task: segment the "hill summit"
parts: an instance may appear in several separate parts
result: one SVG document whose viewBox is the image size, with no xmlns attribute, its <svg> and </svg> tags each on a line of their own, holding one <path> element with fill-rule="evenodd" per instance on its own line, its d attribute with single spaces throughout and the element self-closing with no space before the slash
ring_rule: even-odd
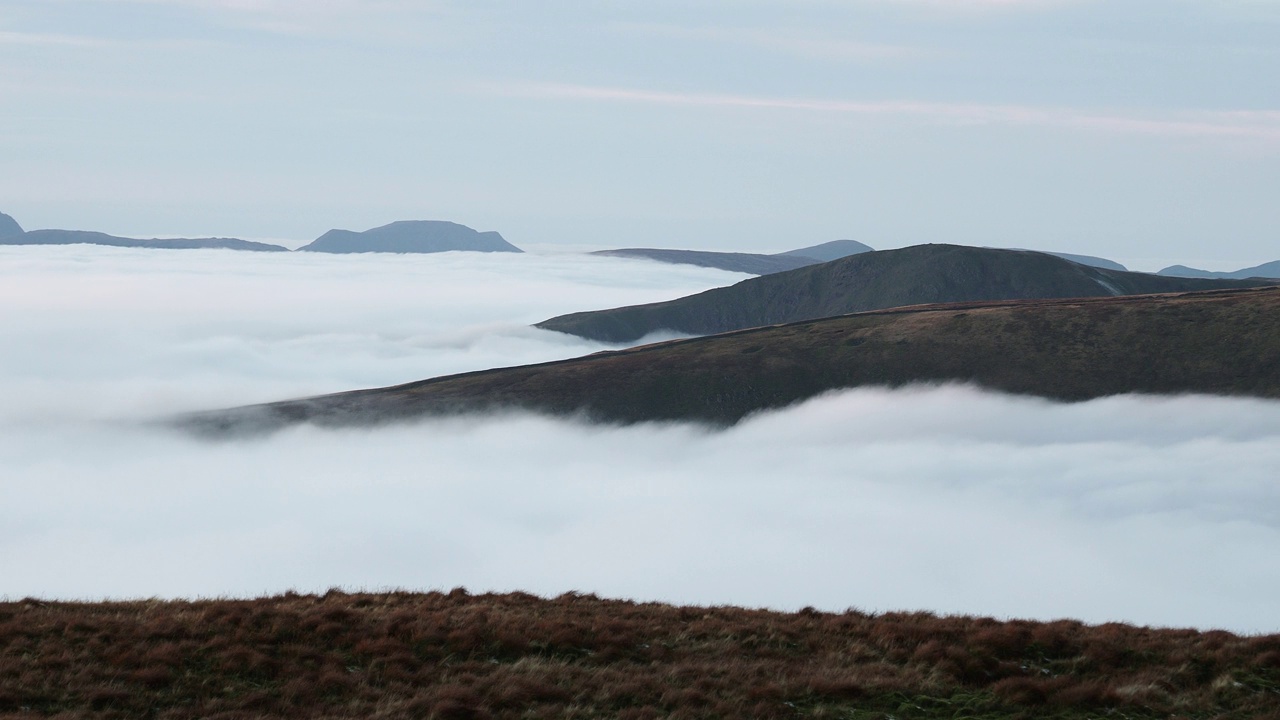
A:
<svg viewBox="0 0 1280 720">
<path fill-rule="evenodd" d="M 538 327 L 605 342 L 628 343 L 662 330 L 692 335 L 705 335 L 753 327 L 802 321 L 850 313 L 932 303 L 1095 297 L 1249 287 L 1275 283 L 1263 280 L 1224 280 L 1177 278 L 1092 267 L 1040 252 L 934 244 L 857 254 L 826 263 L 745 280 L 737 284 L 670 301 L 560 316 L 538 323 Z"/>
<path fill-rule="evenodd" d="M 299 250 L 313 252 L 344 253 L 386 252 L 391 253 L 430 253 L 454 251 L 501 252 L 523 252 L 509 243 L 497 231 L 479 232 L 467 226 L 447 221 L 398 221 L 362 232 L 337 229 L 331 230 Z"/>
</svg>

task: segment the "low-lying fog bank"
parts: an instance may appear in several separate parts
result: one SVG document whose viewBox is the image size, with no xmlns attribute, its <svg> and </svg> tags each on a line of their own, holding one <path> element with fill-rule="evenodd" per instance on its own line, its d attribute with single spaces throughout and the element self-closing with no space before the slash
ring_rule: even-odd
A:
<svg viewBox="0 0 1280 720">
<path fill-rule="evenodd" d="M 290 430 L 265 441 L 209 444 L 164 434 L 100 426 L 10 431 L 0 442 L 0 461 L 6 469 L 6 501 L 0 511 L 0 574 L 5 594 L 55 597 L 237 595 L 330 587 L 520 589 L 552 595 L 572 588 L 610 596 L 752 606 L 929 610 L 1042 618 L 1060 617 L 1267 631 L 1280 629 L 1280 582 L 1271 559 L 1280 555 L 1280 489 L 1273 480 L 1280 458 L 1280 403 L 1205 398 L 1117 398 L 1076 405 L 1058 405 L 953 387 L 892 392 L 856 391 L 830 396 L 714 434 L 683 426 L 592 427 L 537 417 L 472 418 L 362 431 Z"/>
<path fill-rule="evenodd" d="M 202 409 L 406 382 L 444 374 L 572 357 L 603 349 L 605 345 L 529 327 L 550 315 L 585 308 L 667 299 L 744 279 L 744 275 L 703 268 L 580 255 L 456 253 L 397 255 L 254 254 L 223 250 L 192 250 L 179 253 L 86 246 L 0 247 L 0 332 L 6 349 L 0 356 L 0 424 L 14 415 L 55 417 L 141 415 Z"/>
<path fill-rule="evenodd" d="M 296 428 L 256 442 L 206 443 L 116 419 L 413 379 L 448 372 L 564 357 L 599 348 L 523 325 L 556 312 L 670 297 L 736 279 L 727 273 L 599 258 L 512 256 L 402 258 L 254 257 L 251 263 L 214 251 L 175 258 L 130 251 L 59 248 L 0 256 L 0 332 L 7 349 L 0 357 L 0 595 L 70 598 L 247 595 L 328 587 L 518 589 L 551 595 L 571 589 L 611 596 L 747 606 L 897 609 L 1280 631 L 1280 581 L 1271 559 L 1280 555 L 1280 403 L 1237 399 L 1120 397 L 1069 405 L 995 395 L 964 387 L 845 391 L 713 433 L 686 426 L 596 427 L 532 416 L 473 417 L 357 432 Z"/>
</svg>

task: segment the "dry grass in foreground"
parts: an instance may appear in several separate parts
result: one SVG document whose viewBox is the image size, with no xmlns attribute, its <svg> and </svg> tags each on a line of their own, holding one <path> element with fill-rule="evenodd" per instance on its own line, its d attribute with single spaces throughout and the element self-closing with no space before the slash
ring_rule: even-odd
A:
<svg viewBox="0 0 1280 720">
<path fill-rule="evenodd" d="M 27 600 L 0 604 L 0 717 L 126 718 L 578 718 L 739 717 L 778 718 L 1280 718 L 1280 635 L 1245 637 L 1223 632 L 1153 629 L 1116 624 L 1089 626 L 1071 620 L 1043 623 L 906 613 L 785 613 L 727 607 L 708 608 L 642 604 L 571 594 L 547 600 L 524 594 L 471 596 L 461 589 L 445 593 L 295 595 L 249 600 L 70 603 Z"/>
</svg>

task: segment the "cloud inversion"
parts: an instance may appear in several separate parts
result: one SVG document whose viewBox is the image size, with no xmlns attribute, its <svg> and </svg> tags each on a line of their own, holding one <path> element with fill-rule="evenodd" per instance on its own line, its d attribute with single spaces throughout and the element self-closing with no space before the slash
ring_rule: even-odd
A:
<svg viewBox="0 0 1280 720">
<path fill-rule="evenodd" d="M 897 609 L 1276 631 L 1280 626 L 1273 558 L 1280 553 L 1280 492 L 1273 475 L 1280 458 L 1280 403 L 1242 399 L 1124 397 L 1064 405 L 953 386 L 840 392 L 718 432 L 680 425 L 602 427 L 526 415 L 439 420 L 367 431 L 296 428 L 258 441 L 209 443 L 127 422 L 157 413 L 419 378 L 444 372 L 581 354 L 597 348 L 523 325 L 562 310 L 673 296 L 736 277 L 703 269 L 580 256 L 268 257 L 224 251 L 169 253 L 81 248 L 23 249 L 0 254 L 0 300 L 6 308 L 0 327 L 9 349 L 0 361 L 0 468 L 0 595 L 68 598 L 243 595 L 330 587 L 520 589 L 549 594 L 572 590 L 645 599 L 756 606 Z"/>
</svg>

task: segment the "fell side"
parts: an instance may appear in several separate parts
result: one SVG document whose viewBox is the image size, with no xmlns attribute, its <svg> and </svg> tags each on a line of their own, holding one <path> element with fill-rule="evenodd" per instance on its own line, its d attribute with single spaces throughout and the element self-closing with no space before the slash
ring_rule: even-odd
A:
<svg viewBox="0 0 1280 720">
<path fill-rule="evenodd" d="M 733 424 L 752 412 L 781 407 L 836 389 L 929 382 L 965 382 L 1000 391 L 1073 401 L 1126 393 L 1202 393 L 1280 398 L 1280 286 L 1261 289 L 1104 298 L 931 305 L 861 313 L 650 345 L 563 361 L 451 376 L 397 386 L 190 415 L 173 420 L 178 426 L 207 436 L 254 435 L 304 421 L 326 426 L 370 425 L 437 415 L 518 409 L 609 422 L 688 421 L 720 425 Z"/>
</svg>

